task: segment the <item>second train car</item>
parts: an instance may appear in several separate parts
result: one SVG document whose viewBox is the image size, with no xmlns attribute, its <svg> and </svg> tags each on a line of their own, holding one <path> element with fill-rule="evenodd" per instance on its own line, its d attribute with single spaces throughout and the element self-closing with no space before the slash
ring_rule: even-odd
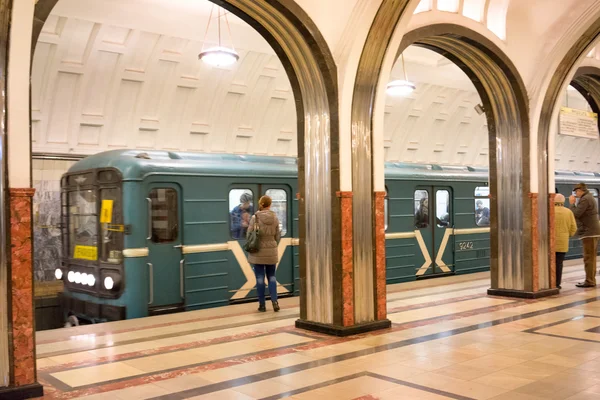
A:
<svg viewBox="0 0 600 400">
<path fill-rule="evenodd" d="M 245 240 L 245 225 L 260 197 L 266 194 L 273 198 L 273 210 L 278 214 L 282 231 L 277 270 L 278 292 L 282 295 L 298 295 L 299 289 L 297 167 L 295 158 L 202 154 L 157 151 L 115 150 L 90 156 L 74 164 L 61 180 L 63 251 L 62 267 L 55 271 L 56 278 L 64 280 L 63 307 L 66 315 L 93 321 L 121 320 L 171 312 L 220 306 L 255 299 L 255 278 L 242 247 Z M 444 167 L 388 163 L 385 170 L 387 195 L 385 201 L 387 282 L 395 283 L 430 277 L 485 271 L 489 269 L 490 246 L 489 231 L 490 208 L 487 170 L 462 167 Z M 557 180 L 562 193 L 569 194 L 573 183 L 584 180 L 597 195 L 600 182 L 599 176 L 559 176 Z"/>
</svg>

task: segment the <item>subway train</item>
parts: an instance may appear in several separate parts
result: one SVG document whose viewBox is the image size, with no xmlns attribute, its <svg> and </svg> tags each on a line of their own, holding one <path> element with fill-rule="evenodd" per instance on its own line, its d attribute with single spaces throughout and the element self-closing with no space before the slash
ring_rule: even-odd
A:
<svg viewBox="0 0 600 400">
<path fill-rule="evenodd" d="M 61 179 L 61 221 L 63 240 L 63 265 L 55 271 L 56 278 L 64 281 L 61 303 L 66 317 L 75 323 L 80 319 L 93 322 L 121 320 L 180 311 L 214 307 L 251 300 L 256 297 L 254 274 L 243 250 L 247 222 L 260 196 L 269 195 L 273 200 L 272 208 L 278 215 L 282 231 L 277 269 L 278 292 L 282 296 L 299 294 L 298 209 L 296 158 L 181 153 L 161 151 L 115 150 L 90 156 L 74 164 Z M 425 278 L 490 270 L 489 206 L 488 169 L 387 163 L 385 171 L 387 195 L 385 201 L 387 282 L 391 284 Z M 600 187 L 600 175 L 556 173 L 557 187 L 567 196 L 575 182 L 586 181 L 597 198 Z M 574 246 L 570 257 L 581 256 L 580 246 Z"/>
</svg>

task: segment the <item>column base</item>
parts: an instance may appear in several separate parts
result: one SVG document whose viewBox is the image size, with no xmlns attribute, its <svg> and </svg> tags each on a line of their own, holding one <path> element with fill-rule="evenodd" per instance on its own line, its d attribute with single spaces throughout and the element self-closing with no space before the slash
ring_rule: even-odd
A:
<svg viewBox="0 0 600 400">
<path fill-rule="evenodd" d="M 40 383 L 36 383 L 28 385 L 13 387 L 0 388 L 0 398 L 4 400 L 18 400 L 34 398 L 42 397 L 44 395 L 43 391 L 43 387 Z"/>
<path fill-rule="evenodd" d="M 524 291 L 508 289 L 488 289 L 487 294 L 489 295 L 507 297 L 511 297 L 529 299 L 536 299 L 559 294 L 559 288 L 555 288 L 553 289 L 545 289 L 535 292 Z"/>
<path fill-rule="evenodd" d="M 391 328 L 391 321 L 387 319 L 349 326 L 342 326 L 330 324 L 326 324 L 303 320 L 298 319 L 295 323 L 296 328 L 303 329 L 326 334 L 335 336 L 344 337 L 368 332 L 383 329 Z"/>
</svg>

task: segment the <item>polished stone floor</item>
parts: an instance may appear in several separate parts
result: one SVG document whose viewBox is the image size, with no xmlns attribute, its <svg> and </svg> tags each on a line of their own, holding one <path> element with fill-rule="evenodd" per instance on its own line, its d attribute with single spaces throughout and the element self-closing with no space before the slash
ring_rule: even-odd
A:
<svg viewBox="0 0 600 400">
<path fill-rule="evenodd" d="M 47 399 L 280 399 L 475 399 L 516 400 L 565 399 L 576 400 L 600 399 L 600 289 L 577 289 L 574 284 L 583 278 L 583 266 L 573 261 L 566 270 L 561 295 L 538 300 L 526 300 L 486 296 L 490 274 L 484 273 L 388 286 L 388 314 L 393 323 L 392 329 L 346 338 L 336 338 L 295 329 L 294 322 L 298 316 L 298 298 L 281 299 L 282 312 L 257 313 L 255 303 L 120 322 L 41 332 L 37 334 L 38 380 L 44 384 Z"/>
</svg>

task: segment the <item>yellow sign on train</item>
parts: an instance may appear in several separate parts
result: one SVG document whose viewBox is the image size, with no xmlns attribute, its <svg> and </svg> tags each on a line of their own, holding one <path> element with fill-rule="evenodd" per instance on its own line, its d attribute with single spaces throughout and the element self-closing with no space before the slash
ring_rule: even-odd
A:
<svg viewBox="0 0 600 400">
<path fill-rule="evenodd" d="M 113 200 L 102 200 L 101 214 L 100 219 L 100 223 L 112 223 Z"/>
<path fill-rule="evenodd" d="M 97 247 L 93 246 L 86 246 L 76 245 L 74 250 L 74 254 L 73 258 L 78 259 L 94 261 L 97 260 Z"/>
</svg>

